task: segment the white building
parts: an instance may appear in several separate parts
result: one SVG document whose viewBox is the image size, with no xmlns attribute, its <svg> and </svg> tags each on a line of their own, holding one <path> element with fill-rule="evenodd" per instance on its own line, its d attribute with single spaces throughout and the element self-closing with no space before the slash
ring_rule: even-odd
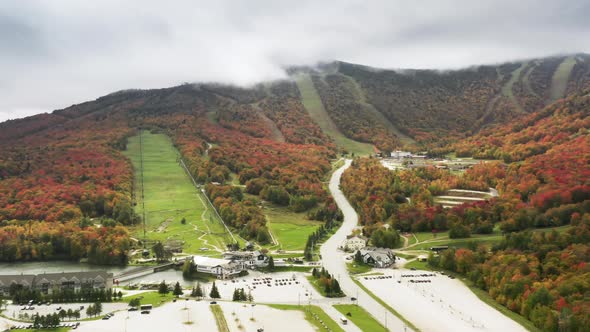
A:
<svg viewBox="0 0 590 332">
<path fill-rule="evenodd" d="M 242 262 L 236 261 L 228 259 L 220 259 L 208 257 L 200 256 L 193 256 L 193 262 L 195 266 L 197 272 L 205 273 L 214 275 L 221 279 L 225 279 L 234 277 L 240 274 L 241 272 L 246 270 L 246 265 Z"/>
<path fill-rule="evenodd" d="M 253 268 L 264 267 L 268 265 L 268 256 L 264 254 L 259 251 L 244 251 L 246 252 L 238 251 L 232 251 L 230 252 L 225 252 L 223 255 L 224 259 L 238 262 L 242 262 L 246 268 L 255 269 Z"/>
<path fill-rule="evenodd" d="M 355 252 L 366 247 L 367 240 L 368 239 L 360 235 L 354 235 L 346 238 L 343 242 L 340 247 L 342 250 L 347 251 L 351 251 Z"/>
<path fill-rule="evenodd" d="M 412 154 L 411 152 L 396 150 L 398 151 L 394 151 L 390 154 L 392 158 L 400 159 L 404 158 L 408 158 L 412 156 Z"/>
</svg>

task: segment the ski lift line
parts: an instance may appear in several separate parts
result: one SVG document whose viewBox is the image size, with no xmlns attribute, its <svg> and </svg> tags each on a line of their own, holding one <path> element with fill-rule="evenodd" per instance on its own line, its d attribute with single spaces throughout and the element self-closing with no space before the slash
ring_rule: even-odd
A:
<svg viewBox="0 0 590 332">
<path fill-rule="evenodd" d="M 216 215 L 222 223 L 228 234 L 229 234 L 232 239 L 233 243 L 237 242 L 233 234 L 229 229 L 224 221 L 219 214 L 217 210 L 210 200 L 209 200 L 208 196 L 204 194 L 205 197 L 207 201 L 212 208 Z M 179 158 L 181 164 L 183 168 L 188 175 L 191 179 L 193 183 L 193 184 L 197 190 L 200 190 L 194 178 L 190 173 L 184 162 L 183 158 Z"/>
<path fill-rule="evenodd" d="M 143 146 L 142 137 L 143 131 L 140 131 L 139 139 L 140 143 L 140 160 L 141 182 L 141 192 L 142 208 L 143 224 L 144 242 L 143 240 L 144 245 L 144 249 L 145 249 L 146 237 L 146 215 L 145 206 L 144 185 L 144 179 L 143 158 Z"/>
</svg>

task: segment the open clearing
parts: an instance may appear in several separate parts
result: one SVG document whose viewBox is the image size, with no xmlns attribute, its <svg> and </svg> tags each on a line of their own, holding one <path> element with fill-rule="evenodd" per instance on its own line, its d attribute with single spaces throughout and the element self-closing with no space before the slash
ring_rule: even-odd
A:
<svg viewBox="0 0 590 332">
<path fill-rule="evenodd" d="M 351 321 L 363 331 L 367 332 L 380 331 L 387 331 L 387 329 L 382 325 L 369 313 L 361 307 L 353 304 L 347 304 L 345 305 L 334 305 L 334 309 L 335 308 L 345 317 Z M 350 314 L 350 316 L 347 315 Z"/>
<path fill-rule="evenodd" d="M 160 241 L 175 240 L 184 242 L 184 251 L 189 253 L 216 254 L 221 250 L 225 250 L 227 243 L 231 243 L 229 236 L 221 222 L 216 217 L 214 212 L 206 203 L 206 198 L 192 183 L 190 179 L 179 164 L 179 154 L 167 136 L 160 134 L 152 134 L 144 131 L 139 135 L 130 138 L 125 153 L 131 160 L 134 166 L 135 180 L 136 213 L 142 216 L 145 204 L 145 217 L 146 239 Z M 139 225 L 131 229 L 134 236 L 139 239 L 143 238 L 143 225 Z M 212 249 L 206 252 L 199 252 L 202 247 Z M 182 218 L 186 218 L 186 224 L 181 223 Z M 142 184 L 144 197 L 142 203 Z"/>
<path fill-rule="evenodd" d="M 277 304 L 275 305 L 268 305 L 271 307 L 276 309 L 285 310 L 289 310 L 300 311 L 304 313 L 306 320 L 315 326 L 320 331 L 325 329 L 322 323 L 329 329 L 334 332 L 338 332 L 345 331 L 338 324 L 338 323 L 329 316 L 319 306 L 313 305 L 289 305 Z"/>
<path fill-rule="evenodd" d="M 349 139 L 342 134 L 329 116 L 327 112 L 324 108 L 319 95 L 315 88 L 311 78 L 308 74 L 302 74 L 297 77 L 296 82 L 302 97 L 302 102 L 305 108 L 312 118 L 320 127 L 324 133 L 332 138 L 336 144 L 338 146 L 347 151 L 356 155 L 370 155 L 375 153 L 371 144 L 362 143 Z"/>
<path fill-rule="evenodd" d="M 275 238 L 279 244 L 279 249 L 290 251 L 299 250 L 304 250 L 305 243 L 309 235 L 316 231 L 322 223 L 317 221 L 313 221 L 305 219 L 306 213 L 296 213 L 289 210 L 285 207 L 271 205 L 269 206 L 265 206 L 264 211 L 268 221 L 267 225 Z"/>
</svg>

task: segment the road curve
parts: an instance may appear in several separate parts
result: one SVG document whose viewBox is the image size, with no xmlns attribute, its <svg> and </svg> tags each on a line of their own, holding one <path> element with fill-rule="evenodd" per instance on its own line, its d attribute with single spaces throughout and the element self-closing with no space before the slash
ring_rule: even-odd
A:
<svg viewBox="0 0 590 332">
<path fill-rule="evenodd" d="M 379 322 L 387 327 L 391 331 L 412 331 L 404 323 L 366 293 L 356 285 L 348 274 L 343 256 L 338 250 L 338 247 L 358 224 L 358 216 L 354 209 L 347 200 L 339 187 L 342 174 L 351 164 L 352 160 L 345 160 L 345 165 L 334 172 L 330 180 L 329 188 L 337 205 L 342 211 L 344 216 L 344 220 L 339 230 L 322 245 L 320 250 L 322 257 L 322 261 L 323 265 L 334 277 L 338 278 L 341 287 L 348 297 L 357 297 L 359 305 L 372 314 Z"/>
</svg>

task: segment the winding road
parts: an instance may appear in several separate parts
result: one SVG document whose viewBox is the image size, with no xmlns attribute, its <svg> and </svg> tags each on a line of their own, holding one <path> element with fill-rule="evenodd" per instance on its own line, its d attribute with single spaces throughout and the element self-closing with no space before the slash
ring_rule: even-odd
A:
<svg viewBox="0 0 590 332">
<path fill-rule="evenodd" d="M 344 220 L 339 230 L 322 245 L 320 251 L 322 258 L 323 265 L 331 274 L 337 278 L 343 291 L 350 297 L 357 297 L 359 305 L 372 314 L 377 320 L 391 331 L 412 331 L 404 323 L 385 308 L 364 291 L 358 287 L 350 277 L 346 268 L 346 262 L 342 253 L 338 251 L 338 247 L 354 229 L 358 223 L 358 216 L 354 209 L 347 200 L 339 187 L 342 174 L 351 164 L 352 160 L 346 160 L 344 166 L 335 171 L 330 179 L 329 188 L 337 205 L 342 211 L 344 216 Z"/>
</svg>

